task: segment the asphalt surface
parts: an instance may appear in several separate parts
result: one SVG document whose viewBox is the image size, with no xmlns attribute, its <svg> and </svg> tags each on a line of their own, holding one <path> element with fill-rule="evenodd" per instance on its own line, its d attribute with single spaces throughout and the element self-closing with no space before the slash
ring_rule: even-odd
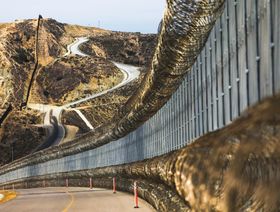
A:
<svg viewBox="0 0 280 212">
<path fill-rule="evenodd" d="M 120 192 L 113 194 L 111 190 L 97 189 L 90 190 L 87 188 L 67 188 L 45 188 L 27 189 L 17 190 L 18 194 L 17 198 L 5 203 L 0 204 L 0 212 L 52 212 L 60 211 L 67 212 L 65 211 L 74 212 L 105 212 L 109 211 L 120 212 L 130 212 L 137 211 L 146 212 L 155 211 L 150 205 L 143 200 L 139 198 L 139 208 L 137 209 L 134 208 L 134 200 L 133 195 L 128 194 Z"/>
<path fill-rule="evenodd" d="M 82 56 L 90 56 L 80 51 L 79 46 L 80 45 L 83 43 L 87 42 L 89 39 L 86 37 L 78 37 L 80 38 L 76 38 L 75 40 L 76 41 L 71 44 L 67 46 L 67 50 L 68 50 L 66 54 L 63 56 L 65 57 L 71 54 L 74 54 Z"/>
</svg>

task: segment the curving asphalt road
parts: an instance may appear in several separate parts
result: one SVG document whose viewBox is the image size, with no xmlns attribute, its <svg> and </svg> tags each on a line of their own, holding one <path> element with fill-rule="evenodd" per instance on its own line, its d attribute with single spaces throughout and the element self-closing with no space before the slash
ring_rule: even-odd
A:
<svg viewBox="0 0 280 212">
<path fill-rule="evenodd" d="M 106 94 L 123 86 L 138 78 L 140 74 L 139 67 L 123 64 L 115 62 L 111 62 L 122 72 L 124 76 L 123 80 L 117 85 L 111 88 L 98 93 L 93 94 L 85 98 L 60 106 L 49 105 L 39 104 L 28 104 L 27 107 L 33 109 L 40 111 L 45 114 L 44 121 L 44 125 L 48 127 L 48 126 L 52 125 L 53 129 L 49 130 L 58 130 L 56 137 L 53 141 L 51 145 L 49 140 L 44 143 L 43 146 L 49 146 L 58 144 L 62 141 L 65 136 L 65 129 L 61 122 L 61 118 L 60 118 L 62 110 L 66 110 L 66 109 L 75 107 L 75 105 L 91 100 L 100 96 Z M 63 56 L 65 57 L 71 54 L 79 55 L 84 57 L 85 56 L 89 56 L 79 50 L 79 46 L 83 43 L 88 41 L 89 39 L 85 37 L 76 38 L 76 39 L 73 43 L 67 46 L 68 52 Z M 74 110 L 91 130 L 93 130 L 93 127 L 87 119 L 80 110 L 74 108 Z M 57 127 L 51 124 L 51 117 L 55 117 L 58 122 L 58 126 Z"/>
<path fill-rule="evenodd" d="M 63 56 L 65 57 L 71 54 L 73 54 L 83 56 L 90 56 L 80 51 L 79 46 L 80 45 L 83 43 L 87 42 L 89 39 L 85 37 L 78 37 L 80 38 L 76 38 L 74 42 L 71 44 L 67 46 L 67 50 L 68 50 L 66 54 Z"/>
<path fill-rule="evenodd" d="M 143 200 L 139 198 L 139 208 L 134 210 L 134 200 L 133 196 L 126 193 L 118 192 L 114 194 L 109 190 L 101 189 L 97 189 L 89 190 L 88 188 L 74 187 L 64 188 L 43 188 L 27 189 L 17 190 L 17 198 L 3 204 L 0 204 L 0 212 L 18 212 L 16 211 L 24 212 L 62 212 L 81 212 L 79 211 L 86 212 L 104 212 L 108 211 L 121 212 L 132 212 L 136 210 L 142 212 L 148 212 L 155 211 L 150 205 Z"/>
</svg>

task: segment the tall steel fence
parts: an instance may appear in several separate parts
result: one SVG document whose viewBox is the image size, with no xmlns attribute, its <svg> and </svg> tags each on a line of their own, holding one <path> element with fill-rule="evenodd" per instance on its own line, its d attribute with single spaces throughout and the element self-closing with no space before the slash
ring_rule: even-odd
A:
<svg viewBox="0 0 280 212">
<path fill-rule="evenodd" d="M 105 145 L 101 147 L 74 155 L 19 169 L 0 176 L 0 183 L 25 177 L 92 168 L 127 163 L 157 156 L 182 147 L 204 134 L 222 127 L 228 124 L 242 113 L 247 107 L 256 103 L 265 97 L 274 95 L 280 91 L 280 29 L 280 0 L 228 0 L 224 13 L 213 29 L 205 46 L 194 65 L 186 76 L 184 81 L 177 91 L 170 100 L 156 115 L 135 131 L 123 138 Z"/>
</svg>

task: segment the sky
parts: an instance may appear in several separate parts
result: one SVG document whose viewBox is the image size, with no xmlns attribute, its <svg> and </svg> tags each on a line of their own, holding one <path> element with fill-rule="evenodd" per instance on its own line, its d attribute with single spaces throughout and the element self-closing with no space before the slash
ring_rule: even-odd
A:
<svg viewBox="0 0 280 212">
<path fill-rule="evenodd" d="M 152 33 L 157 32 L 157 28 L 160 21 L 163 16 L 166 0 L 75 0 L 1 0 L 1 5 L 0 22 L 12 22 L 17 19 L 24 19 L 37 18 L 39 14 L 46 18 L 53 18 L 60 22 L 65 23 L 76 24 L 86 26 L 94 26 L 117 31 L 126 31 L 148 33 Z"/>
</svg>

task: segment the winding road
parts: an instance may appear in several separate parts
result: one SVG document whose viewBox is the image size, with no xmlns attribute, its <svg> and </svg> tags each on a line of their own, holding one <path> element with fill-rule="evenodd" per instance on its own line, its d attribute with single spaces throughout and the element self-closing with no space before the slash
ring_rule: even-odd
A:
<svg viewBox="0 0 280 212">
<path fill-rule="evenodd" d="M 71 54 L 83 56 L 90 56 L 86 54 L 80 51 L 82 50 L 79 49 L 79 45 L 81 45 L 81 44 L 86 42 L 90 40 L 89 39 L 85 37 L 79 37 L 81 38 L 76 38 L 74 42 L 71 44 L 67 46 L 67 50 L 68 50 L 66 54 L 63 56 L 65 57 Z"/>
<path fill-rule="evenodd" d="M 89 188 L 75 187 L 71 187 L 67 188 L 63 187 L 53 188 L 44 188 L 24 189 L 16 190 L 17 194 L 16 198 L 0 205 L 0 212 L 11 212 L 18 211 L 22 212 L 55 211 L 69 212 L 74 211 L 90 212 L 95 211 L 95 212 L 112 211 L 118 212 L 131 211 L 135 211 L 134 206 L 134 200 L 133 195 L 121 192 L 118 192 L 114 195 L 111 190 L 101 189 L 95 188 L 91 190 Z M 148 212 L 155 211 L 150 205 L 143 200 L 139 198 L 139 207 L 138 211 Z"/>
<path fill-rule="evenodd" d="M 75 111 L 84 122 L 90 130 L 94 129 L 92 125 L 82 113 L 79 109 L 75 109 L 75 105 L 85 102 L 106 94 L 126 85 L 132 81 L 138 78 L 140 74 L 139 67 L 124 64 L 111 61 L 123 73 L 124 77 L 120 83 L 115 86 L 111 88 L 98 93 L 93 94 L 87 97 L 71 102 L 61 106 L 48 105 L 40 104 L 28 104 L 27 107 L 31 109 L 37 110 L 45 114 L 44 121 L 44 125 L 48 127 L 51 125 L 55 127 L 51 122 L 53 116 L 57 121 L 57 133 L 56 138 L 52 141 L 47 141 L 48 145 L 45 145 L 48 147 L 52 145 L 58 145 L 62 141 L 65 136 L 65 129 L 61 122 L 61 112 L 70 108 Z M 72 54 L 73 55 L 78 55 L 83 57 L 90 56 L 80 51 L 79 46 L 83 43 L 87 42 L 89 39 L 85 37 L 75 38 L 75 40 L 73 43 L 67 46 L 68 52 L 63 56 L 66 57 Z"/>
</svg>

